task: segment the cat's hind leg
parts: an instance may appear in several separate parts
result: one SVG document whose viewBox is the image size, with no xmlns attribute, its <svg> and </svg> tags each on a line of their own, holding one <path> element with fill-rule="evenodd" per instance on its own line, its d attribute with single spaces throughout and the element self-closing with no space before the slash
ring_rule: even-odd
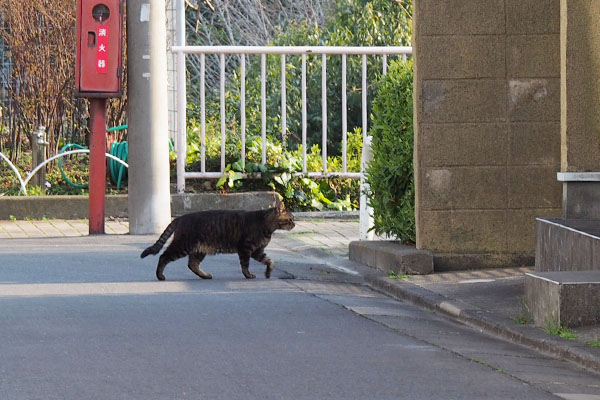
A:
<svg viewBox="0 0 600 400">
<path fill-rule="evenodd" d="M 200 264 L 207 254 L 204 253 L 193 253 L 189 255 L 188 267 L 192 272 L 198 276 L 203 279 L 212 279 L 212 275 L 206 272 L 199 268 Z"/>
<path fill-rule="evenodd" d="M 251 257 L 257 261 L 262 263 L 266 265 L 265 274 L 265 278 L 270 278 L 273 268 L 274 264 L 272 260 L 265 254 L 264 249 L 265 248 L 261 248 L 256 250 L 251 254 Z"/>
<path fill-rule="evenodd" d="M 241 251 L 238 254 L 242 271 L 242 272 L 246 279 L 254 279 L 256 276 L 249 271 L 249 262 L 250 256 L 247 252 Z"/>
<path fill-rule="evenodd" d="M 180 249 L 175 248 L 170 245 L 160 256 L 156 271 L 156 275 L 157 279 L 162 281 L 166 279 L 164 275 L 163 272 L 167 264 L 178 259 L 186 256 L 188 252 L 185 252 Z"/>
</svg>

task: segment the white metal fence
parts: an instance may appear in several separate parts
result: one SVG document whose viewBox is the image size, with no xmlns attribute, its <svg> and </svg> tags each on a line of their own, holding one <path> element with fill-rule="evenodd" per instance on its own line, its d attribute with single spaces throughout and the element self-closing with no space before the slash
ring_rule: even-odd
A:
<svg viewBox="0 0 600 400">
<path fill-rule="evenodd" d="M 302 145 L 303 153 L 301 174 L 312 177 L 338 176 L 357 179 L 362 177 L 362 172 L 347 171 L 347 55 L 362 55 L 362 124 L 363 146 L 368 146 L 367 137 L 368 116 L 367 109 L 368 82 L 367 77 L 367 56 L 380 56 L 382 60 L 381 66 L 383 75 L 387 72 L 387 56 L 400 56 L 405 59 L 412 54 L 412 47 L 336 47 L 314 46 L 225 46 L 221 47 L 205 46 L 175 46 L 171 49 L 177 56 L 177 131 L 177 192 L 184 193 L 186 179 L 222 177 L 225 171 L 225 145 L 227 140 L 225 106 L 225 86 L 226 70 L 225 55 L 239 55 L 240 81 L 240 118 L 241 146 L 240 159 L 245 161 L 246 153 L 246 55 L 259 55 L 261 62 L 261 113 L 262 163 L 266 164 L 266 134 L 267 120 L 266 97 L 266 55 L 277 55 L 281 56 L 281 129 L 283 138 L 287 136 L 286 93 L 286 55 L 300 55 L 302 60 L 301 80 L 302 108 Z M 322 71 L 321 75 L 322 147 L 322 169 L 318 171 L 307 171 L 306 141 L 307 137 L 307 90 L 306 61 L 308 55 L 321 55 Z M 205 77 L 206 55 L 219 55 L 220 71 L 220 118 L 221 148 L 220 171 L 206 171 L 206 130 Z M 328 172 L 327 158 L 327 56 L 341 56 L 341 69 L 342 89 L 340 94 L 342 105 L 341 113 L 342 135 L 342 172 Z M 199 54 L 201 69 L 200 77 L 201 147 L 201 156 L 200 171 L 186 171 L 187 148 L 186 121 L 186 54 Z"/>
</svg>

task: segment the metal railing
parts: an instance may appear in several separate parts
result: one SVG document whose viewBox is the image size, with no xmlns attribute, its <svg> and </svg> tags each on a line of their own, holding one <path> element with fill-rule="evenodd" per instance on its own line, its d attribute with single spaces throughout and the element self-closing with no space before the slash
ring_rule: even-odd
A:
<svg viewBox="0 0 600 400">
<path fill-rule="evenodd" d="M 367 56 L 382 56 L 382 74 L 387 72 L 387 56 L 400 56 L 405 59 L 412 54 L 412 47 L 399 46 L 391 47 L 343 47 L 309 46 L 173 46 L 171 51 L 177 55 L 177 181 L 177 192 L 184 193 L 186 179 L 209 178 L 221 178 L 225 171 L 225 145 L 227 137 L 225 118 L 225 55 L 239 55 L 240 87 L 240 112 L 241 148 L 240 157 L 243 163 L 246 157 L 246 90 L 245 86 L 246 70 L 246 55 L 260 55 L 261 64 L 261 116 L 262 164 L 266 163 L 267 138 L 266 133 L 267 120 L 266 99 L 266 55 L 281 55 L 281 123 L 282 139 L 287 136 L 286 55 L 300 55 L 302 59 L 301 84 L 302 106 L 302 174 L 311 177 L 335 176 L 358 179 L 363 176 L 363 172 L 351 172 L 347 170 L 347 55 L 362 55 L 362 124 L 363 146 L 368 145 L 367 138 L 368 117 L 367 112 Z M 322 61 L 321 85 L 322 137 L 322 171 L 307 171 L 307 90 L 306 63 L 308 55 L 321 55 Z M 341 115 L 342 131 L 342 172 L 328 172 L 327 148 L 327 56 L 341 55 L 341 69 L 342 89 L 340 94 L 342 105 Z M 220 171 L 216 172 L 206 171 L 206 95 L 205 88 L 206 54 L 219 55 L 220 73 L 220 128 L 221 138 Z M 186 171 L 187 148 L 186 121 L 186 54 L 198 54 L 200 58 L 200 97 L 201 127 L 200 134 L 201 150 L 200 171 Z"/>
</svg>

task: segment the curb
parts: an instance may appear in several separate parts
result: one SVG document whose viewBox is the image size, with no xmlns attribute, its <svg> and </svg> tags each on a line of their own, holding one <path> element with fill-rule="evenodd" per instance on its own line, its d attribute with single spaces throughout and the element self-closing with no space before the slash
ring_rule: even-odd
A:
<svg viewBox="0 0 600 400">
<path fill-rule="evenodd" d="M 579 343 L 575 343 L 567 340 L 550 336 L 533 327 L 509 324 L 506 320 L 499 318 L 488 312 L 472 306 L 462 301 L 451 299 L 408 282 L 392 282 L 389 278 L 374 274 L 364 275 L 364 280 L 368 285 L 393 297 L 404 300 L 427 309 L 442 313 L 470 326 L 478 328 L 486 332 L 550 355 L 573 362 L 579 366 L 600 374 L 600 352 Z"/>
<path fill-rule="evenodd" d="M 88 217 L 89 211 L 89 201 L 87 195 L 67 195 L 49 196 L 6 196 L 0 197 L 0 220 L 33 218 L 31 219 L 40 219 L 46 217 L 53 219 L 84 219 Z M 275 192 L 245 192 L 222 194 L 209 192 L 196 194 L 188 193 L 171 195 L 171 204 L 172 216 L 177 216 L 194 211 L 208 209 L 244 209 L 248 210 L 263 209 L 276 204 L 279 200 Z M 320 211 L 316 212 L 293 212 L 294 218 L 298 220 L 338 220 L 347 221 L 359 219 L 359 211 Z M 105 211 L 105 217 L 126 218 L 128 214 L 128 195 L 105 195 L 106 204 Z"/>
<path fill-rule="evenodd" d="M 20 219 L 30 218 L 37 219 L 47 217 L 55 219 L 75 219 L 88 218 L 89 212 L 89 197 L 85 195 L 60 195 L 55 196 L 10 196 L 0 197 L 0 219 L 5 220 L 13 218 Z M 199 210 L 220 209 L 240 209 L 249 210 L 264 209 L 276 205 L 279 200 L 275 192 L 244 192 L 225 194 L 208 192 L 194 194 L 190 193 L 180 194 L 171 194 L 171 211 L 172 217 Z M 105 211 L 105 217 L 128 217 L 128 195 L 105 195 L 106 204 Z"/>
</svg>

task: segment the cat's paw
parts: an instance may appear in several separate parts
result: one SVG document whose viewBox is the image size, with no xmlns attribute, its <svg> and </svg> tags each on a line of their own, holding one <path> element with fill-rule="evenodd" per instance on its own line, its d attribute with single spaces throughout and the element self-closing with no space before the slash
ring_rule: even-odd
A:
<svg viewBox="0 0 600 400">
<path fill-rule="evenodd" d="M 166 279 L 164 275 L 161 273 L 157 273 L 156 275 L 158 280 L 160 281 L 164 281 Z"/>
<path fill-rule="evenodd" d="M 254 279 L 256 276 L 250 272 L 248 268 L 246 267 L 247 268 L 242 267 L 242 272 L 246 279 Z"/>
<path fill-rule="evenodd" d="M 265 278 L 269 279 L 271 277 L 272 269 L 273 268 L 267 268 L 265 271 Z"/>
</svg>

